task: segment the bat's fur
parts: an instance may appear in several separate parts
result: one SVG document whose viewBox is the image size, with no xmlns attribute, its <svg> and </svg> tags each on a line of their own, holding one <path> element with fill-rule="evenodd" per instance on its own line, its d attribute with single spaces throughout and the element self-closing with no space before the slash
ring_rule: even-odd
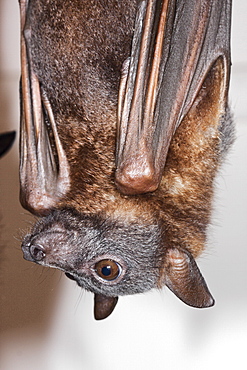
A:
<svg viewBox="0 0 247 370">
<path fill-rule="evenodd" d="M 219 112 L 218 91 L 222 78 L 222 65 L 220 59 L 211 69 L 193 106 L 180 125 L 172 140 L 163 177 L 159 189 L 152 193 L 134 196 L 124 196 L 118 191 L 114 182 L 117 98 L 121 67 L 130 53 L 137 1 L 124 1 L 110 0 L 93 0 L 89 1 L 73 0 L 34 0 L 31 11 L 31 46 L 34 69 L 51 103 L 60 138 L 70 166 L 71 188 L 49 216 L 41 219 L 24 241 L 24 247 L 41 240 L 50 248 L 50 254 L 44 264 L 58 267 L 70 273 L 74 271 L 77 282 L 82 286 L 95 292 L 113 296 L 144 291 L 160 284 L 161 280 L 160 273 L 164 262 L 162 258 L 165 248 L 176 246 L 191 253 L 195 258 L 204 250 L 207 228 L 209 223 L 215 176 L 225 154 L 233 141 L 233 128 L 231 116 L 228 110 Z M 112 284 L 103 289 L 98 281 L 89 281 L 87 276 L 80 275 L 80 264 L 83 258 L 88 261 L 101 254 L 121 256 L 129 272 L 118 285 Z M 63 231 L 55 239 L 52 234 Z"/>
</svg>

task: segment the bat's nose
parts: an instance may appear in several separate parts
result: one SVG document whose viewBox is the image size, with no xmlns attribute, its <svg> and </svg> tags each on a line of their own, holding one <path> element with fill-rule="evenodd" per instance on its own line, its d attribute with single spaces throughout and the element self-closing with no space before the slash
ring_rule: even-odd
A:
<svg viewBox="0 0 247 370">
<path fill-rule="evenodd" d="M 39 262 L 41 261 L 45 258 L 46 254 L 44 247 L 40 245 L 33 244 L 29 244 L 25 245 L 26 244 L 22 245 L 22 248 L 24 256 L 25 259 L 31 261 L 35 262 Z"/>
</svg>

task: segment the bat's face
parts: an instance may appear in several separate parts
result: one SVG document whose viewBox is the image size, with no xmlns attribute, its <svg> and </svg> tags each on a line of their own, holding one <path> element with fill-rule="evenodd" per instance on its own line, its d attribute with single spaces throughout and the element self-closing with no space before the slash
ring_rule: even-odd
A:
<svg viewBox="0 0 247 370">
<path fill-rule="evenodd" d="M 70 210 L 52 212 L 48 217 L 41 219 L 36 225 L 30 234 L 25 237 L 22 247 L 24 252 L 24 257 L 28 260 L 47 266 L 58 268 L 65 272 L 67 276 L 75 280 L 79 286 L 95 293 L 114 296 L 144 292 L 156 286 L 159 273 L 159 264 L 158 248 L 160 241 L 160 233 L 158 225 L 146 225 L 134 223 L 127 223 L 98 216 L 84 216 Z"/>
<path fill-rule="evenodd" d="M 22 247 L 25 259 L 46 266 L 58 268 L 65 272 L 66 276 L 76 281 L 79 286 L 95 294 L 95 318 L 100 319 L 107 317 L 115 307 L 119 295 L 142 293 L 155 287 L 159 288 L 166 285 L 182 300 L 191 306 L 206 307 L 213 305 L 214 301 L 198 268 L 193 258 L 189 253 L 178 248 L 165 246 L 161 226 L 154 222 L 149 225 L 133 221 L 127 223 L 116 219 L 111 221 L 109 217 L 83 215 L 68 209 L 61 211 L 54 211 L 49 216 L 42 219 L 35 225 L 31 233 L 25 237 Z"/>
</svg>

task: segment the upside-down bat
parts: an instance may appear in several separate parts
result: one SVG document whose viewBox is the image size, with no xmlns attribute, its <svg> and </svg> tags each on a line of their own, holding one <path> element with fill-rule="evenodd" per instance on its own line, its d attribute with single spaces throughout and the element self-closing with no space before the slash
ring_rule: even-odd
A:
<svg viewBox="0 0 247 370">
<path fill-rule="evenodd" d="M 234 138 L 233 124 L 228 106 L 228 93 L 230 69 L 230 34 L 231 0 L 20 0 L 21 20 L 21 92 L 20 197 L 22 206 L 41 218 L 22 242 L 24 258 L 42 265 L 59 268 L 79 285 L 95 294 L 95 319 L 106 318 L 115 307 L 119 295 L 139 293 L 165 285 L 187 304 L 196 307 L 209 307 L 215 303 L 195 261 L 204 249 L 210 216 L 215 174 Z"/>
</svg>

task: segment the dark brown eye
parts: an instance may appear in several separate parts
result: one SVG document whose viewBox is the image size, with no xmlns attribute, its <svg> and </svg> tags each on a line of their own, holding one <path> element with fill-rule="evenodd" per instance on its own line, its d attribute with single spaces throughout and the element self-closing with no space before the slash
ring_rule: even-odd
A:
<svg viewBox="0 0 247 370">
<path fill-rule="evenodd" d="M 121 273 L 121 269 L 120 265 L 116 262 L 112 260 L 109 260 L 105 259 L 107 260 L 102 260 L 96 263 L 95 266 L 95 270 L 99 277 L 103 278 L 104 280 L 108 280 L 108 281 L 116 279 L 120 274 Z"/>
</svg>

